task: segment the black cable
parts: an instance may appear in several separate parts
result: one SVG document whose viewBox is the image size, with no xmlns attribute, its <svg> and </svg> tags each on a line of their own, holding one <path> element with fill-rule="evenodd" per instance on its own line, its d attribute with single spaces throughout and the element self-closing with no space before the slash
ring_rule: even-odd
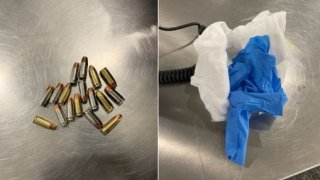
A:
<svg viewBox="0 0 320 180">
<path fill-rule="evenodd" d="M 193 76 L 195 68 L 195 65 L 193 65 L 193 66 L 185 68 L 169 70 L 161 71 L 159 73 L 159 83 L 162 84 L 177 83 L 186 82 L 190 82 L 191 76 Z M 203 31 L 204 31 L 206 27 L 196 22 L 192 22 L 190 23 L 189 23 L 174 27 L 161 27 L 160 25 L 159 29 L 165 31 L 174 31 L 189 27 L 194 26 L 198 26 L 198 34 L 201 35 Z"/>
<path fill-rule="evenodd" d="M 205 26 L 200 24 L 200 23 L 195 22 L 191 22 L 191 23 L 184 24 L 179 26 L 173 27 L 164 27 L 160 26 L 159 29 L 165 31 L 174 31 L 182 29 L 193 26 L 198 26 L 198 34 L 201 35 L 203 31 L 204 31 L 206 27 Z"/>
<path fill-rule="evenodd" d="M 185 68 L 171 70 L 161 71 L 159 73 L 159 83 L 162 84 L 166 84 L 182 82 L 190 82 L 191 76 L 193 76 L 195 68 L 195 65 L 193 65 L 193 66 Z"/>
</svg>

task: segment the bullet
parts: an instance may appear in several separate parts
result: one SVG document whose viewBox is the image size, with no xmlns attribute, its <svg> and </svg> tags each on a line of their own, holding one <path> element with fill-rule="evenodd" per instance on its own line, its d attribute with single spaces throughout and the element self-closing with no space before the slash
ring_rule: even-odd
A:
<svg viewBox="0 0 320 180">
<path fill-rule="evenodd" d="M 86 79 L 87 72 L 88 62 L 88 58 L 85 56 L 83 56 L 81 62 L 80 66 L 79 79 L 83 79 L 82 80 Z"/>
<path fill-rule="evenodd" d="M 107 98 L 101 91 L 97 90 L 96 92 L 96 96 L 99 103 L 100 103 L 104 110 L 108 112 L 108 113 L 112 111 L 114 108 L 110 101 Z"/>
<path fill-rule="evenodd" d="M 122 115 L 120 114 L 117 115 L 111 118 L 108 122 L 103 125 L 103 126 L 104 127 L 99 130 L 101 131 L 103 135 L 106 135 L 111 132 L 112 129 L 117 125 L 118 125 L 122 118 Z"/>
<path fill-rule="evenodd" d="M 75 93 L 77 94 L 74 94 L 74 99 L 75 111 L 75 115 L 76 117 L 80 117 L 83 116 L 83 110 L 81 97 L 79 93 Z"/>
<path fill-rule="evenodd" d="M 105 91 L 109 98 L 114 102 L 119 105 L 121 105 L 124 101 L 125 100 L 116 90 L 111 87 L 112 86 L 107 85 L 105 89 Z"/>
<path fill-rule="evenodd" d="M 78 80 L 78 85 L 80 94 L 82 99 L 82 102 L 85 103 L 87 102 L 87 89 L 86 82 L 82 80 L 80 80 L 79 82 Z"/>
<path fill-rule="evenodd" d="M 105 82 L 105 83 L 109 85 L 115 89 L 117 85 L 117 84 L 114 78 L 107 68 L 103 68 L 100 72 L 101 79 L 102 78 Z"/>
<path fill-rule="evenodd" d="M 54 108 L 59 121 L 61 126 L 66 126 L 68 123 L 67 118 L 60 105 L 59 104 L 55 104 Z"/>
<path fill-rule="evenodd" d="M 46 107 L 49 102 L 51 96 L 52 96 L 54 89 L 52 86 L 48 86 L 46 90 L 46 91 L 41 99 L 40 104 L 41 106 Z"/>
<path fill-rule="evenodd" d="M 75 62 L 72 68 L 71 76 L 70 78 L 70 82 L 72 85 L 76 85 L 77 84 L 77 80 L 79 75 L 79 63 Z"/>
<path fill-rule="evenodd" d="M 85 116 L 88 121 L 95 127 L 98 129 L 102 128 L 103 125 L 100 119 L 96 116 L 92 110 L 88 109 L 85 113 Z"/>
<path fill-rule="evenodd" d="M 87 93 L 88 91 L 88 96 L 90 107 L 91 110 L 93 111 L 98 110 L 98 104 L 97 102 L 95 93 L 93 88 L 91 87 L 89 87 Z"/>
<path fill-rule="evenodd" d="M 68 83 L 64 88 L 59 98 L 58 103 L 63 104 L 65 104 L 68 99 L 71 92 L 72 85 L 70 84 L 72 83 Z"/>
<path fill-rule="evenodd" d="M 97 72 L 94 66 L 90 65 L 89 68 L 89 74 L 92 84 L 95 89 L 97 89 L 101 87 L 101 82 Z"/>
<path fill-rule="evenodd" d="M 63 86 L 64 88 L 63 84 L 59 83 L 58 82 L 57 86 L 56 86 L 54 91 L 51 97 L 49 102 L 54 104 L 57 103 L 58 100 L 63 90 Z"/>
<path fill-rule="evenodd" d="M 69 98 L 67 104 L 67 117 L 68 121 L 74 121 L 75 119 L 75 111 L 74 102 L 73 98 Z"/>
<path fill-rule="evenodd" d="M 56 129 L 56 125 L 52 122 L 51 122 L 48 120 L 42 117 L 38 116 L 36 116 L 33 121 L 33 123 L 37 124 L 48 129 L 54 130 Z"/>
</svg>

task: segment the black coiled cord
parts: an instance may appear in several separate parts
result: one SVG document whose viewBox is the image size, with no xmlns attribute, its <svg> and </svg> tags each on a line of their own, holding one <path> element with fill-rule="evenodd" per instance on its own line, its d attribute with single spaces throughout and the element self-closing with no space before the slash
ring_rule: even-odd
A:
<svg viewBox="0 0 320 180">
<path fill-rule="evenodd" d="M 190 82 L 191 76 L 193 76 L 195 68 L 195 65 L 193 65 L 193 66 L 185 68 L 170 70 L 160 71 L 159 74 L 159 83 L 162 84 L 176 83 L 181 82 Z"/>
<path fill-rule="evenodd" d="M 179 83 L 186 82 L 190 82 L 191 76 L 193 76 L 195 68 L 195 65 L 193 65 L 193 66 L 185 68 L 169 70 L 161 71 L 159 73 L 159 83 L 162 84 Z M 173 31 L 178 30 L 192 26 L 198 26 L 198 34 L 200 35 L 204 31 L 206 27 L 196 22 L 191 22 L 193 23 L 190 23 L 174 27 L 161 27 L 160 25 L 159 29 L 165 31 Z"/>
</svg>

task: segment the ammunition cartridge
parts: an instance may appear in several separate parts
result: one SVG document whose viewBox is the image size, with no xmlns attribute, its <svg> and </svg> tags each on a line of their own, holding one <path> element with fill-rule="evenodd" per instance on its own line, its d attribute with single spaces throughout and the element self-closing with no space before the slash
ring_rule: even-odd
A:
<svg viewBox="0 0 320 180">
<path fill-rule="evenodd" d="M 82 101 L 81 97 L 79 93 L 75 93 L 77 94 L 74 94 L 74 99 L 75 111 L 75 115 L 76 117 L 80 117 L 83 116 L 83 112 Z"/>
<path fill-rule="evenodd" d="M 51 97 L 49 102 L 54 104 L 57 103 L 60 96 L 63 90 L 63 86 L 64 88 L 63 84 L 59 83 L 58 82 L 57 86 L 56 86 L 54 91 Z"/>
<path fill-rule="evenodd" d="M 70 82 L 72 85 L 76 85 L 77 84 L 77 80 L 79 76 L 79 63 L 75 62 L 72 68 L 71 76 L 70 78 Z"/>
<path fill-rule="evenodd" d="M 112 129 L 121 121 L 122 117 L 122 116 L 123 115 L 119 114 L 113 117 L 107 122 L 106 122 L 100 130 L 102 133 L 102 134 L 106 135 L 111 132 Z"/>
<path fill-rule="evenodd" d="M 108 113 L 112 111 L 114 108 L 110 101 L 107 98 L 101 91 L 97 90 L 96 92 L 96 96 L 98 101 L 105 111 L 109 112 Z"/>
<path fill-rule="evenodd" d="M 105 91 L 109 98 L 114 102 L 119 105 L 121 105 L 124 101 L 125 100 L 116 90 L 111 87 L 112 86 L 107 85 L 105 89 Z"/>
<path fill-rule="evenodd" d="M 36 116 L 33 121 L 33 123 L 37 124 L 48 129 L 54 130 L 56 129 L 56 125 L 52 122 L 51 122 L 48 120 L 42 117 L 38 116 Z"/>
<path fill-rule="evenodd" d="M 92 110 L 88 109 L 85 113 L 85 116 L 88 121 L 95 127 L 98 129 L 102 128 L 103 125 L 100 119 L 96 116 Z"/>
<path fill-rule="evenodd" d="M 89 68 L 89 74 L 92 84 L 95 89 L 97 89 L 101 87 L 101 82 L 98 74 L 95 68 L 93 67 L 95 66 L 90 65 Z"/>
<path fill-rule="evenodd" d="M 46 90 L 46 91 L 41 99 L 40 104 L 41 106 L 46 107 L 49 102 L 51 96 L 52 96 L 54 89 L 52 86 L 48 86 Z"/>
<path fill-rule="evenodd" d="M 86 79 L 87 72 L 88 62 L 88 58 L 85 56 L 83 56 L 81 62 L 80 66 L 79 79 L 83 79 L 82 80 Z"/>
<path fill-rule="evenodd" d="M 59 98 L 58 103 L 63 104 L 65 104 L 68 99 L 71 92 L 72 85 L 70 84 L 72 83 L 68 83 L 64 88 Z"/>
<path fill-rule="evenodd" d="M 61 126 L 66 126 L 68 123 L 66 116 L 61 107 L 59 104 L 55 104 L 54 108 L 59 121 Z"/>
<path fill-rule="evenodd" d="M 98 110 L 98 104 L 97 102 L 95 93 L 93 88 L 91 87 L 89 87 L 87 93 L 88 91 L 88 96 L 90 107 L 91 110 L 93 111 Z"/>
<path fill-rule="evenodd" d="M 109 85 L 115 89 L 117 85 L 117 84 L 114 78 L 107 68 L 103 68 L 100 72 L 101 79 L 102 78 L 105 82 L 105 83 Z"/>
</svg>

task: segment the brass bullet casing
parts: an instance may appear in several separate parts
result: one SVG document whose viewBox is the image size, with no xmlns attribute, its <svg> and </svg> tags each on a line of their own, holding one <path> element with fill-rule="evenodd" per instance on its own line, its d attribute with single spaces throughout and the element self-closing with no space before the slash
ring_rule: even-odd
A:
<svg viewBox="0 0 320 180">
<path fill-rule="evenodd" d="M 111 132 L 112 129 L 117 125 L 118 125 L 122 118 L 122 116 L 123 115 L 119 114 L 113 117 L 107 122 L 102 126 L 104 127 L 99 130 L 101 131 L 103 135 L 106 135 Z"/>
<path fill-rule="evenodd" d="M 75 62 L 72 68 L 70 80 L 70 82 L 72 85 L 76 85 L 77 84 L 77 80 L 79 75 L 79 63 Z"/>
<path fill-rule="evenodd" d="M 67 117 L 68 121 L 74 121 L 75 119 L 75 109 L 74 102 L 73 98 L 69 98 L 67 104 Z"/>
<path fill-rule="evenodd" d="M 54 104 L 57 103 L 60 96 L 63 90 L 63 86 L 64 88 L 63 84 L 59 83 L 58 82 L 57 86 L 56 86 L 54 91 L 51 97 L 49 102 Z"/>
<path fill-rule="evenodd" d="M 95 93 L 93 88 L 91 87 L 89 87 L 87 93 L 88 91 L 88 96 L 90 107 L 91 110 L 94 111 L 98 110 L 98 104 L 97 102 Z"/>
<path fill-rule="evenodd" d="M 92 84 L 95 89 L 97 89 L 101 87 L 101 82 L 98 74 L 94 66 L 90 65 L 89 68 L 89 74 Z"/>
<path fill-rule="evenodd" d="M 107 68 L 103 68 L 100 72 L 101 79 L 102 78 L 105 82 L 105 83 L 109 85 L 115 89 L 117 86 L 117 84 L 114 78 Z"/>
<path fill-rule="evenodd" d="M 49 102 L 50 98 L 52 95 L 54 91 L 54 88 L 52 86 L 48 86 L 46 90 L 46 91 L 41 99 L 40 104 L 41 106 L 46 107 Z"/>
<path fill-rule="evenodd" d="M 82 100 L 83 103 L 86 103 L 87 101 L 87 86 L 85 81 L 81 80 L 79 80 L 78 83 L 79 90 Z"/>
<path fill-rule="evenodd" d="M 107 98 L 101 91 L 97 90 L 96 92 L 96 96 L 99 103 L 100 103 L 104 110 L 108 112 L 108 113 L 112 111 L 114 108 L 110 101 Z"/>
<path fill-rule="evenodd" d="M 124 101 L 125 100 L 116 90 L 111 87 L 112 86 L 107 85 L 105 89 L 104 89 L 109 98 L 113 100 L 113 102 L 114 102 L 119 105 L 121 105 Z"/>
<path fill-rule="evenodd" d="M 59 104 L 55 104 L 54 108 L 59 121 L 61 126 L 66 126 L 68 123 L 67 118 L 60 105 Z"/>
<path fill-rule="evenodd" d="M 75 93 L 77 94 L 74 94 L 74 99 L 75 111 L 75 115 L 76 117 L 80 117 L 83 116 L 83 112 L 82 101 L 81 97 L 79 93 Z"/>
<path fill-rule="evenodd" d="M 101 121 L 94 113 L 91 109 L 89 109 L 85 112 L 85 116 L 88 121 L 95 127 L 98 129 L 102 128 L 103 126 L 102 122 Z"/>
<path fill-rule="evenodd" d="M 42 117 L 38 116 L 36 116 L 33 121 L 33 123 L 37 124 L 48 129 L 54 130 L 56 129 L 56 125 L 52 122 L 51 122 L 48 120 Z"/>
<path fill-rule="evenodd" d="M 70 84 L 72 83 L 68 83 L 64 88 L 59 98 L 58 103 L 63 104 L 65 104 L 68 99 L 71 92 L 72 85 Z"/>
<path fill-rule="evenodd" d="M 81 62 L 80 66 L 79 79 L 83 80 L 86 79 L 88 64 L 88 58 L 85 56 L 83 56 Z"/>
</svg>

